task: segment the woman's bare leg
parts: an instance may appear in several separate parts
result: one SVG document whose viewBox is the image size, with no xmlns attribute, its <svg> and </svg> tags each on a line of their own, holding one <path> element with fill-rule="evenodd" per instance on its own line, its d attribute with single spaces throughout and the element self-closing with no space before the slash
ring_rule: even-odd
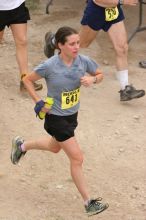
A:
<svg viewBox="0 0 146 220">
<path fill-rule="evenodd" d="M 35 140 L 29 141 L 25 141 L 24 143 L 25 151 L 36 149 L 34 150 L 41 150 L 50 151 L 54 153 L 58 153 L 61 149 L 60 145 L 58 143 L 54 138 L 45 136 L 43 137 Z"/>
<path fill-rule="evenodd" d="M 83 155 L 79 146 L 75 138 L 76 137 L 71 137 L 71 138 L 63 142 L 58 142 L 60 146 L 64 151 L 67 155 L 70 161 L 70 165 L 71 175 L 76 186 L 82 197 L 84 201 L 86 201 L 90 199 L 88 191 L 82 168 L 83 159 Z"/>
<path fill-rule="evenodd" d="M 19 68 L 20 74 L 20 78 L 22 74 L 27 74 L 28 72 L 28 62 L 27 45 L 27 23 L 22 23 L 24 24 L 12 24 L 10 27 L 12 31 L 13 36 L 15 41 L 16 47 L 16 57 Z"/>
</svg>

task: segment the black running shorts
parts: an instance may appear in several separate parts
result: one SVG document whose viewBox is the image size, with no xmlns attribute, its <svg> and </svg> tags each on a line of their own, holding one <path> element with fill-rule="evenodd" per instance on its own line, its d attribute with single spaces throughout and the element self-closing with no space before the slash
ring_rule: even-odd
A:
<svg viewBox="0 0 146 220">
<path fill-rule="evenodd" d="M 62 142 L 74 136 L 74 131 L 78 125 L 77 118 L 78 113 L 75 113 L 75 114 L 67 116 L 59 116 L 50 114 L 46 114 L 45 120 L 44 127 L 48 134 L 49 134 L 54 137 L 57 141 Z"/>
<path fill-rule="evenodd" d="M 10 10 L 0 10 L 0 31 L 4 30 L 5 26 L 9 26 L 8 27 L 12 24 L 18 24 L 27 23 L 28 20 L 30 20 L 29 10 L 28 9 L 25 5 L 25 2 L 23 3 L 17 8 Z"/>
</svg>

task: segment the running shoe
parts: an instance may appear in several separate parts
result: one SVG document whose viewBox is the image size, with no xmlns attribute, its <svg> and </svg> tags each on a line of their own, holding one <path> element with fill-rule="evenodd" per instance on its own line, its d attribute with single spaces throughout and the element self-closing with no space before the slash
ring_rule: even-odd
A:
<svg viewBox="0 0 146 220">
<path fill-rule="evenodd" d="M 54 43 L 53 45 L 52 39 L 54 38 L 54 34 L 51 32 L 47 32 L 45 35 L 45 41 L 44 52 L 45 56 L 49 58 L 53 56 L 55 52 L 55 48 L 56 50 Z"/>
<path fill-rule="evenodd" d="M 131 85 L 127 85 L 124 90 L 121 90 L 119 91 L 120 95 L 120 101 L 127 101 L 137 98 L 143 97 L 145 94 L 145 90 L 138 90 Z"/>
<path fill-rule="evenodd" d="M 22 156 L 24 156 L 26 152 L 22 152 L 21 147 L 21 146 L 24 142 L 23 138 L 18 136 L 14 138 L 13 137 L 12 144 L 11 157 L 11 161 L 13 164 L 17 164 Z"/>
<path fill-rule="evenodd" d="M 108 208 L 109 207 L 108 203 L 105 203 L 105 204 L 98 201 L 101 201 L 101 198 L 96 198 L 98 199 L 94 199 L 90 200 L 89 204 L 86 206 L 85 207 L 86 212 L 88 215 L 89 216 L 95 215 L 100 213 L 101 212 L 102 212 Z"/>
</svg>

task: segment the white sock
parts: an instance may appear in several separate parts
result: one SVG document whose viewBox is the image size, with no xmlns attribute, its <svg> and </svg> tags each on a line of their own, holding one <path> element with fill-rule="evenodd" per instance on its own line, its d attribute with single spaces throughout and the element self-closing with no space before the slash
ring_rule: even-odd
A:
<svg viewBox="0 0 146 220">
<path fill-rule="evenodd" d="M 26 152 L 24 142 L 20 147 L 22 151 L 22 152 Z"/>
<path fill-rule="evenodd" d="M 116 74 L 118 80 L 120 84 L 122 90 L 126 88 L 124 87 L 129 84 L 128 81 L 128 70 L 120 70 L 122 71 L 118 71 Z"/>
<path fill-rule="evenodd" d="M 87 206 L 89 205 L 90 199 L 84 201 L 84 205 Z"/>
</svg>

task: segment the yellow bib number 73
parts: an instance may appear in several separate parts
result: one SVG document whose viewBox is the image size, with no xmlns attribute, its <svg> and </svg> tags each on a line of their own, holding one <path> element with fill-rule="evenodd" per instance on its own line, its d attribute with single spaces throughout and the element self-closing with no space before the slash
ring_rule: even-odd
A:
<svg viewBox="0 0 146 220">
<path fill-rule="evenodd" d="M 72 91 L 64 92 L 62 92 L 61 99 L 61 107 L 62 109 L 66 109 L 70 108 L 74 106 L 79 102 L 80 94 L 80 88 L 77 89 Z"/>
<path fill-rule="evenodd" d="M 117 7 L 113 7 L 115 8 L 106 8 L 105 11 L 105 20 L 107 21 L 111 21 L 117 19 L 118 15 L 119 15 L 119 11 Z"/>
</svg>

